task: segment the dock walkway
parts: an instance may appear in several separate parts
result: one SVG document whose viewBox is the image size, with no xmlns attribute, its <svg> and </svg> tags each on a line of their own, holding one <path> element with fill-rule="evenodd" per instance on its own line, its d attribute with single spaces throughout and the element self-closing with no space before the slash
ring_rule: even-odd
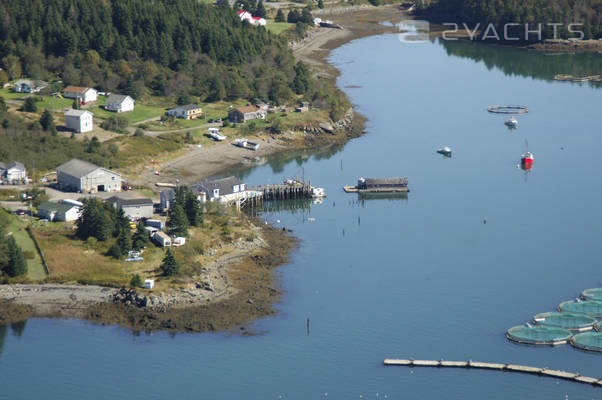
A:
<svg viewBox="0 0 602 400">
<path fill-rule="evenodd" d="M 577 373 L 528 366 L 509 364 L 468 361 L 423 360 L 403 359 L 384 359 L 384 366 L 430 367 L 435 367 L 440 368 L 444 367 L 459 368 L 465 368 L 484 369 L 525 373 L 551 377 L 568 380 L 579 383 L 583 383 L 592 385 L 602 387 L 602 379 L 582 376 Z"/>
</svg>

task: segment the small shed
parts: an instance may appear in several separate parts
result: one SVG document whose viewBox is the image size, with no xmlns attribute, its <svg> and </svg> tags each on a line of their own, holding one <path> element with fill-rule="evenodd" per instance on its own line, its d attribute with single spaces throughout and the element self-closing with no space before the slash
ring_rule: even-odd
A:
<svg viewBox="0 0 602 400">
<path fill-rule="evenodd" d="M 266 111 L 256 106 L 246 106 L 244 107 L 240 107 L 229 111 L 228 119 L 232 122 L 238 123 L 245 122 L 249 120 L 258 119 L 264 119 L 266 115 Z"/>
<path fill-rule="evenodd" d="M 144 282 L 144 288 L 147 289 L 153 289 L 154 287 L 154 279 L 146 279 Z"/>
</svg>

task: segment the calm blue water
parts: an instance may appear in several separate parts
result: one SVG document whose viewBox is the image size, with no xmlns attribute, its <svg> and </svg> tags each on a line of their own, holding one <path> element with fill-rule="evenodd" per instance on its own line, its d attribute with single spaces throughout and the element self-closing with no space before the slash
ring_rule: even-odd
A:
<svg viewBox="0 0 602 400">
<path fill-rule="evenodd" d="M 341 69 L 340 86 L 358 85 L 362 88 L 345 89 L 361 112 L 369 118 L 367 134 L 328 156 L 277 158 L 270 164 L 249 171 L 245 179 L 252 184 L 274 182 L 303 173 L 328 191 L 328 199 L 306 211 L 265 213 L 266 220 L 293 230 L 302 242 L 289 264 L 278 271 L 285 294 L 277 316 L 258 321 L 252 328 L 265 334 L 247 338 L 230 334 L 143 334 L 138 336 L 118 327 L 103 327 L 80 321 L 30 319 L 20 337 L 7 329 L 0 361 L 0 397 L 10 399 L 104 399 L 116 396 L 132 399 L 445 399 L 601 399 L 602 389 L 546 378 L 488 371 L 391 368 L 382 367 L 383 358 L 459 359 L 517 363 L 575 371 L 602 378 L 602 356 L 565 347 L 537 348 L 510 344 L 503 335 L 507 328 L 527 322 L 534 314 L 552 310 L 562 301 L 576 297 L 583 289 L 602 285 L 601 206 L 602 91 L 586 85 L 554 82 L 512 73 L 513 64 L 554 61 L 542 55 L 504 50 L 507 76 L 490 62 L 456 57 L 440 44 L 402 45 L 394 35 L 357 40 L 335 51 L 330 60 Z M 341 186 L 355 183 L 358 177 L 408 176 L 412 190 L 407 200 L 370 200 L 358 203 L 356 196 L 342 193 Z M 528 105 L 532 112 L 519 118 L 520 128 L 512 133 L 503 126 L 504 117 L 486 113 L 486 106 L 506 103 Z M 526 146 L 535 154 L 535 169 L 527 175 L 515 166 Z M 455 157 L 446 160 L 434 153 L 437 147 L 452 146 Z M 306 334 L 306 317 L 311 319 L 311 335 Z M 467 44 L 456 44 L 456 49 L 470 50 Z"/>
</svg>

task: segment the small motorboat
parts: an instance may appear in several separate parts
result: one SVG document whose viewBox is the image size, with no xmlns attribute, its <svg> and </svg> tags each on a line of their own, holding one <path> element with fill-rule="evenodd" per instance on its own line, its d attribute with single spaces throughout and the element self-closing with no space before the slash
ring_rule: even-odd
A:
<svg viewBox="0 0 602 400">
<path fill-rule="evenodd" d="M 506 126 L 507 126 L 510 128 L 517 128 L 518 126 L 518 122 L 515 117 L 511 117 L 511 118 L 507 120 L 504 122 Z"/>
<path fill-rule="evenodd" d="M 526 153 L 522 154 L 521 159 L 521 167 L 522 169 L 527 171 L 531 169 L 533 164 L 534 158 L 533 154 L 531 152 L 527 151 Z"/>
<path fill-rule="evenodd" d="M 226 136 L 222 135 L 217 128 L 208 128 L 208 133 L 210 137 L 214 140 L 218 141 L 222 141 L 226 139 Z"/>
<path fill-rule="evenodd" d="M 437 153 L 442 155 L 446 157 L 450 157 L 452 156 L 452 152 L 451 148 L 446 146 L 446 147 L 441 148 L 437 150 Z"/>
<path fill-rule="evenodd" d="M 315 198 L 321 198 L 326 197 L 326 195 L 324 189 L 325 188 L 316 187 L 312 187 L 312 197 Z"/>
</svg>

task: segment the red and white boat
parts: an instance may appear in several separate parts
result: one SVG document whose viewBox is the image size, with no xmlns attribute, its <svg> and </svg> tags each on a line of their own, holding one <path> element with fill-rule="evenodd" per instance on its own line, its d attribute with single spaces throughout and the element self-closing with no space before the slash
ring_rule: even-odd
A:
<svg viewBox="0 0 602 400">
<path fill-rule="evenodd" d="M 533 164 L 534 158 L 533 154 L 531 152 L 527 151 L 526 153 L 522 154 L 521 159 L 521 168 L 524 170 L 529 170 L 531 169 Z"/>
</svg>

